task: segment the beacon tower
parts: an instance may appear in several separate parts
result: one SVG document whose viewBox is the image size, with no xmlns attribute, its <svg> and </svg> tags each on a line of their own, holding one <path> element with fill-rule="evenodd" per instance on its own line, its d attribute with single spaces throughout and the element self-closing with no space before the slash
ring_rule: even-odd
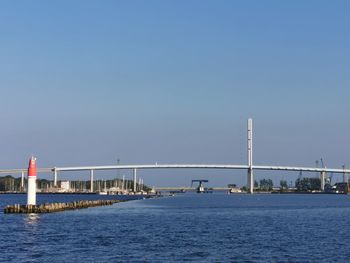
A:
<svg viewBox="0 0 350 263">
<path fill-rule="evenodd" d="M 27 205 L 36 205 L 36 177 L 37 179 L 36 172 L 36 158 L 32 156 L 29 162 L 28 173 L 28 179 L 27 198 Z"/>
</svg>

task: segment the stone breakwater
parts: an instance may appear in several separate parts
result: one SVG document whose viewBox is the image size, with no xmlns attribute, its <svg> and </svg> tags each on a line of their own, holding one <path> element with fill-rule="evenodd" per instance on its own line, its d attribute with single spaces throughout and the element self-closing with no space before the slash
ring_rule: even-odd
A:
<svg viewBox="0 0 350 263">
<path fill-rule="evenodd" d="M 93 201 L 83 200 L 81 201 L 77 201 L 69 203 L 47 203 L 39 205 L 23 205 L 17 204 L 13 205 L 9 205 L 4 208 L 4 213 L 8 214 L 11 213 L 47 213 L 63 211 L 67 210 L 71 210 L 87 208 L 92 207 L 112 205 L 112 204 L 124 201 L 119 200 L 95 200 Z"/>
</svg>

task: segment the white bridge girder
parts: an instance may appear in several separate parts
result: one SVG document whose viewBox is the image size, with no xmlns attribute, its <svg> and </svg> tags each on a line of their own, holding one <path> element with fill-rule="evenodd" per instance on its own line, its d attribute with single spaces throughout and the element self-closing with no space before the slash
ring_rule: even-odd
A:
<svg viewBox="0 0 350 263">
<path fill-rule="evenodd" d="M 249 165 L 222 164 L 140 164 L 142 165 L 137 164 L 135 165 L 118 165 L 96 166 L 86 166 L 66 167 L 44 168 L 38 168 L 36 172 L 43 173 L 47 173 L 55 171 L 60 172 L 89 171 L 92 170 L 113 170 L 146 169 L 219 169 L 245 170 L 249 169 Z M 321 168 L 290 166 L 282 166 L 260 165 L 254 165 L 251 167 L 255 170 L 277 171 L 316 172 L 337 173 L 341 174 L 346 173 L 350 173 L 350 169 L 325 168 Z M 27 173 L 27 169 L 7 169 L 5 170 L 0 170 L 0 174 L 21 174 L 22 172 Z"/>
</svg>

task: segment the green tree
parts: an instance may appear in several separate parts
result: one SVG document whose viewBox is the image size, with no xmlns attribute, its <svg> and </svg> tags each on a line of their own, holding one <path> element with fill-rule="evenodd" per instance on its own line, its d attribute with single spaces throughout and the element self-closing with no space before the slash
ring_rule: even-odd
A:
<svg viewBox="0 0 350 263">
<path fill-rule="evenodd" d="M 263 191 L 271 191 L 273 188 L 273 181 L 270 179 L 264 179 L 260 180 L 260 190 Z"/>
<path fill-rule="evenodd" d="M 317 191 L 321 189 L 321 183 L 320 178 L 313 178 L 306 177 L 302 178 L 298 178 L 295 183 L 295 185 L 298 191 Z"/>
<path fill-rule="evenodd" d="M 288 184 L 286 180 L 281 180 L 280 183 L 281 190 L 288 189 Z"/>
<path fill-rule="evenodd" d="M 258 188 L 259 186 L 259 184 L 257 180 L 254 180 L 254 188 Z"/>
</svg>

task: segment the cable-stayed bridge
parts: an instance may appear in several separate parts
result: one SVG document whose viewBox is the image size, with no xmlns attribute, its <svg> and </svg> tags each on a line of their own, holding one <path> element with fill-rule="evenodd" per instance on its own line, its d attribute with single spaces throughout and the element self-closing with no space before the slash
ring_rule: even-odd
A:
<svg viewBox="0 0 350 263">
<path fill-rule="evenodd" d="M 319 173 L 321 182 L 321 190 L 324 190 L 325 185 L 326 173 L 343 174 L 343 181 L 348 183 L 348 173 L 350 173 L 350 169 L 345 169 L 329 168 L 325 167 L 321 168 L 315 167 L 299 167 L 287 166 L 265 165 L 253 165 L 253 130 L 252 119 L 248 119 L 247 149 L 248 157 L 248 164 L 172 164 L 140 164 L 128 165 L 82 166 L 62 167 L 42 168 L 38 168 L 36 172 L 43 173 L 53 173 L 54 186 L 57 186 L 58 173 L 65 172 L 88 171 L 90 172 L 91 187 L 89 191 L 93 192 L 94 171 L 109 170 L 133 170 L 134 190 L 136 192 L 137 170 L 150 169 L 214 169 L 243 170 L 247 170 L 247 188 L 249 193 L 253 193 L 254 181 L 254 170 L 277 171 L 313 172 Z M 27 169 L 9 169 L 7 170 L 0 170 L 0 174 L 13 174 L 20 173 L 22 176 L 22 188 L 24 185 L 24 176 L 27 172 Z"/>
</svg>

